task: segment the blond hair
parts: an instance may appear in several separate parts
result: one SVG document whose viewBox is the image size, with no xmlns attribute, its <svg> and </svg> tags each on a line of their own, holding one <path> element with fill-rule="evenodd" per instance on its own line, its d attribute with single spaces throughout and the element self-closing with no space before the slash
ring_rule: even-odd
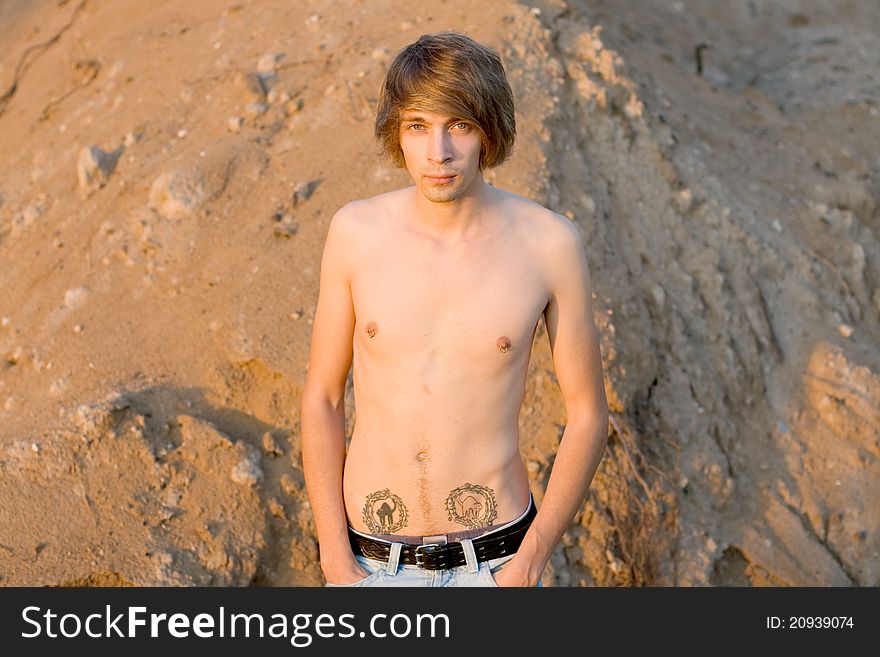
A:
<svg viewBox="0 0 880 657">
<path fill-rule="evenodd" d="M 406 165 L 400 145 L 400 115 L 404 109 L 417 109 L 446 113 L 474 124 L 481 134 L 482 145 L 479 165 L 481 170 L 501 165 L 511 153 L 516 135 L 514 100 L 500 57 L 492 50 L 461 33 L 447 31 L 421 35 L 418 40 L 402 49 L 392 61 L 380 90 L 374 133 L 381 146 L 380 154 L 401 168 Z"/>
</svg>

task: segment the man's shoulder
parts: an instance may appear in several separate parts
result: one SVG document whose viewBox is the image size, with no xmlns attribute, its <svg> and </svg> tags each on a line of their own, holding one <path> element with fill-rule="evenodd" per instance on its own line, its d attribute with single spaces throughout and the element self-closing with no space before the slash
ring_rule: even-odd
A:
<svg viewBox="0 0 880 657">
<path fill-rule="evenodd" d="M 549 209 L 535 201 L 503 190 L 502 203 L 506 213 L 514 217 L 535 245 L 552 253 L 555 249 L 576 243 L 580 238 L 580 230 L 573 221 Z"/>
<path fill-rule="evenodd" d="M 391 210 L 402 202 L 406 193 L 411 192 L 411 188 L 400 188 L 368 197 L 352 200 L 342 207 L 339 212 L 350 215 L 371 214 L 375 214 L 377 210 Z"/>
<path fill-rule="evenodd" d="M 376 223 L 389 215 L 401 202 L 408 188 L 403 188 L 360 199 L 353 199 L 337 210 L 333 219 L 334 223 L 339 224 L 339 228 L 347 231 L 351 231 L 370 225 L 375 228 Z"/>
</svg>

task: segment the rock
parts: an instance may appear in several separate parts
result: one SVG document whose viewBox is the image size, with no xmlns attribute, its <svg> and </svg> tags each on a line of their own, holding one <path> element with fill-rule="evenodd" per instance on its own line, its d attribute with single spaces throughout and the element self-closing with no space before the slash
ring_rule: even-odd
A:
<svg viewBox="0 0 880 657">
<path fill-rule="evenodd" d="M 238 133 L 241 129 L 244 122 L 244 118 L 239 116 L 231 117 L 227 120 L 227 130 L 232 133 Z"/>
<path fill-rule="evenodd" d="M 255 117 L 259 116 L 263 114 L 269 109 L 269 105 L 264 102 L 256 102 L 247 104 L 244 108 L 244 113 L 251 117 Z"/>
<path fill-rule="evenodd" d="M 295 496 L 299 493 L 299 489 L 294 479 L 289 474 L 285 474 L 281 477 L 280 484 L 282 491 L 291 496 Z"/>
<path fill-rule="evenodd" d="M 296 207 L 301 203 L 309 199 L 320 184 L 320 180 L 314 180 L 297 183 L 292 195 L 292 202 L 294 207 Z"/>
<path fill-rule="evenodd" d="M 75 309 L 84 305 L 88 298 L 88 289 L 80 285 L 80 287 L 68 289 L 65 293 L 63 302 L 65 307 L 69 309 Z"/>
<path fill-rule="evenodd" d="M 693 203 L 693 199 L 692 192 L 686 188 L 679 191 L 673 198 L 673 205 L 679 213 L 683 215 L 688 213 L 692 207 Z"/>
<path fill-rule="evenodd" d="M 258 103 L 265 102 L 266 98 L 267 89 L 261 76 L 254 72 L 250 72 L 239 77 L 239 82 L 243 89 L 243 96 L 246 103 Z"/>
<path fill-rule="evenodd" d="M 257 72 L 262 75 L 273 75 L 277 69 L 277 65 L 284 56 L 284 53 L 266 53 L 259 58 L 257 65 Z"/>
<path fill-rule="evenodd" d="M 293 219 L 292 215 L 284 215 L 280 217 L 276 216 L 276 223 L 273 228 L 273 234 L 277 237 L 289 238 L 297 234 L 299 225 Z"/>
<path fill-rule="evenodd" d="M 197 171 L 186 172 L 180 171 L 170 171 L 162 174 L 156 178 L 152 185 L 149 196 L 149 206 L 167 219 L 176 219 L 188 217 L 200 206 L 205 197 L 205 185 L 203 176 Z"/>
<path fill-rule="evenodd" d="M 263 472 L 253 455 L 248 455 L 236 464 L 233 468 L 231 473 L 231 477 L 234 482 L 244 485 L 250 486 L 254 486 L 263 479 Z"/>
<path fill-rule="evenodd" d="M 268 502 L 268 507 L 273 516 L 279 518 L 285 518 L 286 516 L 285 511 L 283 505 L 279 501 L 274 498 L 270 498 Z"/>
<path fill-rule="evenodd" d="M 90 193 L 104 186 L 108 181 L 115 169 L 119 158 L 124 151 L 124 145 L 111 152 L 106 152 L 95 146 L 81 148 L 77 163 L 77 176 L 81 190 Z"/>
<path fill-rule="evenodd" d="M 297 113 L 301 111 L 303 107 L 304 103 L 302 98 L 293 98 L 283 104 L 285 113 L 289 116 Z"/>
<path fill-rule="evenodd" d="M 654 284 L 651 289 L 651 297 L 654 303 L 657 308 L 663 308 L 665 304 L 666 295 L 663 287 L 659 284 Z"/>
<path fill-rule="evenodd" d="M 262 437 L 262 445 L 266 454 L 275 457 L 283 455 L 283 451 L 277 446 L 270 432 L 265 432 Z"/>
<path fill-rule="evenodd" d="M 290 94 L 286 91 L 281 91 L 277 89 L 271 89 L 267 94 L 267 99 L 268 103 L 273 104 L 277 103 L 284 104 L 291 100 Z"/>
</svg>

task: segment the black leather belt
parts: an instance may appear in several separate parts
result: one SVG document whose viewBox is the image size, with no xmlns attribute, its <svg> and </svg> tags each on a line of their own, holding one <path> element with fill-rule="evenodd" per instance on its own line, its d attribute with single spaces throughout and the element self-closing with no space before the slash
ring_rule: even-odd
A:
<svg viewBox="0 0 880 657">
<path fill-rule="evenodd" d="M 473 545 L 478 561 L 485 561 L 512 554 L 517 551 L 537 512 L 532 500 L 525 515 L 512 525 L 473 539 Z M 403 545 L 400 555 L 400 563 L 418 566 L 427 570 L 441 570 L 466 565 L 467 561 L 461 541 L 449 543 L 432 543 L 416 545 Z M 349 539 L 354 554 L 387 562 L 390 555 L 390 542 L 381 541 L 356 533 L 349 528 Z"/>
</svg>

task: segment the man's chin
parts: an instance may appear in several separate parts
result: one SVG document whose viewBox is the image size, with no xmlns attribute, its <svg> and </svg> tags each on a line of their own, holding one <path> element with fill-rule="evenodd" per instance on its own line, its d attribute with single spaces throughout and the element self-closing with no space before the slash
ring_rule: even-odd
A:
<svg viewBox="0 0 880 657">
<path fill-rule="evenodd" d="M 423 196 L 428 200 L 437 203 L 441 203 L 450 202 L 456 200 L 460 197 L 460 190 L 456 189 L 445 190 L 431 189 L 423 189 L 421 191 Z"/>
</svg>

